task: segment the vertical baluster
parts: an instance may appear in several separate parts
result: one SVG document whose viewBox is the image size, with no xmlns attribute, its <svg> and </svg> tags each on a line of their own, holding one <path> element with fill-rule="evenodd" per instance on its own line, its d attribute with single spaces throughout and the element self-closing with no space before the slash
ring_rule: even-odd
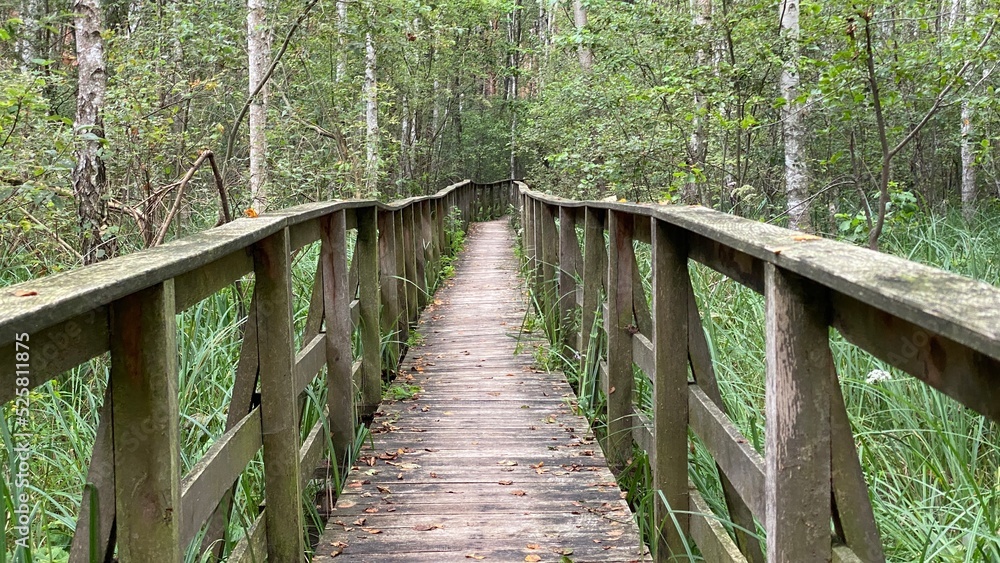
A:
<svg viewBox="0 0 1000 563">
<path fill-rule="evenodd" d="M 408 298 L 407 279 L 407 247 L 405 243 L 405 223 L 403 211 L 399 210 L 393 212 L 395 227 L 395 237 L 396 277 L 394 282 L 398 296 L 399 306 L 399 318 L 397 319 L 400 342 L 405 344 L 409 335 L 409 325 L 411 304 Z"/>
<path fill-rule="evenodd" d="M 397 261 L 396 256 L 394 212 L 386 210 L 377 210 L 378 227 L 379 267 L 379 289 L 381 305 L 380 325 L 382 334 L 388 336 L 388 365 L 384 367 L 389 371 L 395 370 L 400 357 L 398 329 L 399 317 L 401 313 L 396 278 Z"/>
<path fill-rule="evenodd" d="M 178 383 L 174 282 L 170 279 L 113 302 L 110 312 L 112 429 L 114 446 L 114 478 L 119 558 L 124 563 L 144 563 L 148 561 L 180 562 L 182 555 L 179 530 L 181 504 L 179 488 L 180 477 Z"/>
<path fill-rule="evenodd" d="M 302 537 L 303 521 L 299 480 L 299 430 L 296 395 L 294 391 L 292 301 L 289 236 L 286 228 L 254 244 L 255 291 L 259 299 L 256 311 L 258 344 L 260 359 L 261 412 L 265 493 L 267 505 L 265 512 L 269 561 L 298 562 L 303 558 L 304 546 Z"/>
<path fill-rule="evenodd" d="M 342 467 L 346 467 L 354 437 L 355 410 L 354 405 L 355 392 L 352 377 L 352 364 L 350 300 L 348 285 L 345 211 L 339 209 L 321 220 L 321 260 L 325 325 L 326 331 L 325 341 L 327 365 L 327 395 L 329 410 L 331 436 L 336 459 Z"/>
<path fill-rule="evenodd" d="M 578 341 L 575 326 L 577 303 L 578 278 L 581 274 L 582 258 L 579 242 L 576 232 L 576 210 L 572 208 L 559 207 L 559 263 L 558 282 L 560 326 L 564 351 L 568 358 L 577 351 Z"/>
<path fill-rule="evenodd" d="M 372 414 L 377 407 L 381 397 L 381 380 L 379 314 L 380 305 L 378 277 L 379 273 L 377 219 L 375 206 L 355 209 L 357 228 L 357 238 L 354 252 L 358 257 L 358 267 L 359 279 L 365 281 L 359 285 L 360 331 L 361 335 L 362 361 L 361 401 L 358 411 L 365 416 Z"/>
<path fill-rule="evenodd" d="M 608 227 L 610 235 L 607 293 L 608 316 L 605 320 L 608 342 L 608 355 L 607 366 L 608 376 L 607 403 L 608 445 L 607 452 L 610 463 L 619 469 L 623 467 L 633 451 L 631 438 L 633 381 L 631 333 L 634 329 L 633 321 L 632 284 L 634 260 L 633 235 L 633 216 L 626 212 L 610 211 Z"/>
<path fill-rule="evenodd" d="M 601 305 L 601 294 L 607 279 L 607 251 L 604 232 L 605 212 L 600 209 L 585 207 L 584 257 L 583 300 L 581 307 L 580 350 L 582 356 L 581 365 L 585 363 L 591 344 L 591 334 L 595 327 Z"/>
<path fill-rule="evenodd" d="M 684 554 L 682 538 L 687 536 L 689 516 L 685 512 L 689 510 L 688 487 L 688 391 L 687 387 L 688 373 L 688 275 L 686 251 L 683 246 L 683 232 L 653 217 L 651 224 L 653 294 L 654 392 L 654 432 L 656 453 L 653 471 L 654 491 L 661 491 L 679 525 L 675 527 L 659 498 L 655 504 L 655 521 L 663 532 L 658 543 L 657 561 L 665 561 Z"/>
<path fill-rule="evenodd" d="M 558 310 L 556 299 L 558 289 L 556 275 L 558 263 L 558 249 L 559 239 L 556 231 L 555 216 L 552 206 L 540 202 L 541 249 L 542 259 L 542 286 L 541 299 L 546 326 L 558 327 Z"/>
<path fill-rule="evenodd" d="M 769 562 L 831 561 L 831 484 L 830 399 L 831 371 L 826 308 L 827 297 L 822 288 L 768 263 L 765 267 L 766 323 L 766 397 L 765 401 L 766 443 L 765 511 Z"/>
<path fill-rule="evenodd" d="M 411 214 L 413 221 L 413 243 L 415 254 L 415 267 L 414 278 L 418 309 L 414 316 L 419 315 L 419 308 L 425 306 L 427 302 L 427 284 L 426 275 L 428 256 L 427 239 L 425 235 L 425 218 L 424 211 L 426 202 L 422 201 L 411 205 Z"/>
</svg>

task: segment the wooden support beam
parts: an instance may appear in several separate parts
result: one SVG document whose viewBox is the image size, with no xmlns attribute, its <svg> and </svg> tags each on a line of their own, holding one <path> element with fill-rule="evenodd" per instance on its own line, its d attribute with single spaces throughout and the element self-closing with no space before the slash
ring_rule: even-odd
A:
<svg viewBox="0 0 1000 563">
<path fill-rule="evenodd" d="M 591 335 L 595 330 L 598 316 L 602 307 L 602 292 L 607 280 L 607 249 L 605 239 L 605 214 L 603 210 L 587 207 L 585 213 L 583 295 L 581 310 L 581 336 L 580 341 L 581 365 L 585 362 L 591 345 Z"/>
<path fill-rule="evenodd" d="M 558 290 L 557 286 L 558 252 L 559 239 L 557 234 L 555 221 L 558 211 L 554 207 L 547 204 L 540 204 L 540 212 L 542 268 L 541 267 L 542 281 L 541 301 L 546 324 L 555 327 L 559 325 L 559 312 L 557 300 Z"/>
<path fill-rule="evenodd" d="M 828 344 L 828 298 L 825 290 L 789 272 L 768 263 L 765 270 L 766 317 L 766 384 L 765 417 L 767 422 L 766 441 L 765 512 L 769 562 L 825 562 L 831 560 L 830 524 L 831 520 L 831 466 L 830 429 L 831 357 Z"/>
<path fill-rule="evenodd" d="M 564 207 L 559 207 L 559 246 L 558 295 L 561 341 L 566 357 L 570 357 L 579 352 L 576 348 L 578 344 L 577 333 L 577 306 L 576 297 L 578 286 L 578 281 L 582 275 L 583 259 L 576 231 L 577 226 L 576 215 L 573 209 Z"/>
<path fill-rule="evenodd" d="M 352 297 L 349 292 L 345 213 L 341 209 L 321 220 L 321 248 L 320 263 L 322 270 L 325 325 L 326 329 L 327 397 L 329 412 L 331 437 L 335 458 L 342 468 L 346 468 L 354 439 L 356 415 L 354 405 L 355 390 L 352 378 L 352 329 L 349 308 Z"/>
<path fill-rule="evenodd" d="M 367 416 L 374 413 L 381 399 L 381 366 L 379 320 L 380 301 L 377 209 L 374 206 L 356 209 L 357 225 L 357 238 L 354 252 L 358 259 L 358 277 L 366 282 L 359 285 L 360 329 L 361 352 L 363 363 L 360 388 L 361 396 L 358 407 L 360 415 Z"/>
<path fill-rule="evenodd" d="M 632 279 L 634 275 L 634 253 L 632 236 L 634 216 L 629 213 L 610 211 L 608 227 L 610 238 L 608 269 L 608 315 L 605 321 L 608 343 L 608 387 L 605 391 L 607 395 L 607 425 L 608 431 L 606 453 L 613 468 L 622 469 L 632 454 L 632 441 L 631 437 L 633 381 L 631 332 L 635 329 L 633 322 Z"/>
<path fill-rule="evenodd" d="M 291 278 L 289 236 L 286 228 L 254 244 L 254 265 L 258 303 L 256 310 L 260 367 L 261 411 L 265 495 L 267 504 L 266 517 L 268 560 L 276 562 L 298 562 L 304 558 L 303 519 L 299 481 L 299 425 L 297 397 L 292 384 L 294 369 Z"/>
<path fill-rule="evenodd" d="M 395 227 L 395 250 L 396 266 L 395 270 L 396 276 L 394 281 L 398 296 L 399 308 L 399 317 L 396 322 L 401 345 L 407 342 L 409 335 L 409 323 L 412 317 L 412 309 L 413 305 L 410 300 L 407 280 L 409 279 L 407 266 L 408 258 L 408 247 L 406 243 L 406 223 L 403 210 L 393 212 Z"/>
<path fill-rule="evenodd" d="M 673 513 L 672 520 L 661 502 L 655 502 L 655 521 L 665 533 L 660 536 L 656 560 L 666 562 L 684 554 L 684 538 L 688 533 L 689 516 L 686 512 L 689 502 L 687 481 L 688 471 L 688 362 L 687 289 L 690 284 L 687 265 L 686 249 L 683 243 L 683 232 L 652 217 L 651 228 L 653 283 L 653 309 L 654 391 L 654 415 L 656 451 L 653 473 L 653 490 L 661 493 Z M 674 519 L 680 526 L 671 525 Z"/>
<path fill-rule="evenodd" d="M 149 561 L 180 562 L 182 554 L 180 543 L 181 502 L 180 493 L 179 408 L 174 282 L 170 279 L 122 298 L 111 305 L 111 380 L 113 415 L 115 498 L 117 515 L 118 557 L 124 563 L 144 563 Z"/>
<path fill-rule="evenodd" d="M 387 349 L 387 363 L 385 367 L 387 371 L 395 370 L 400 357 L 400 342 L 398 324 L 401 313 L 397 287 L 396 272 L 397 263 L 396 254 L 394 213 L 391 211 L 377 210 L 379 262 L 379 287 L 381 306 L 380 325 L 382 334 L 388 338 Z"/>
</svg>

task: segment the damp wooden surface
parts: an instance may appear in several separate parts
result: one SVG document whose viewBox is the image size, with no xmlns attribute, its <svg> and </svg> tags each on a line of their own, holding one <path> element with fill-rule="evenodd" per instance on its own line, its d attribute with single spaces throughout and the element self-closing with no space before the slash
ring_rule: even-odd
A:
<svg viewBox="0 0 1000 563">
<path fill-rule="evenodd" d="M 540 339 L 519 335 L 527 304 L 513 254 L 513 237 L 506 220 L 473 225 L 454 277 L 436 295 L 419 320 L 417 342 L 410 348 L 394 386 L 415 391 L 414 397 L 382 404 L 372 424 L 372 444 L 367 442 L 318 544 L 314 562 L 347 561 L 554 561 L 648 561 L 636 525 L 585 419 L 572 413 L 574 394 L 562 375 L 546 373 L 535 368 L 533 352 Z"/>
</svg>

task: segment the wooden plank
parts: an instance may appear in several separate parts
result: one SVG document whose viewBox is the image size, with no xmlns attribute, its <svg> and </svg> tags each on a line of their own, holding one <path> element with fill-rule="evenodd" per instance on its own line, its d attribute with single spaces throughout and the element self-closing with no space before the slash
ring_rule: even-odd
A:
<svg viewBox="0 0 1000 563">
<path fill-rule="evenodd" d="M 325 348 L 326 334 L 320 333 L 313 337 L 296 355 L 294 373 L 294 391 L 297 396 L 302 393 L 305 389 L 315 378 L 326 362 L 326 352 Z"/>
<path fill-rule="evenodd" d="M 109 350 L 108 323 L 108 307 L 101 306 L 37 332 L 28 332 L 31 349 L 31 365 L 28 376 L 29 382 L 28 387 L 33 388 L 82 363 Z M 3 384 L 0 388 L 0 404 L 5 404 L 14 398 L 18 386 L 14 384 L 17 376 L 15 372 L 16 360 L 16 345 L 13 339 L 8 343 L 0 346 L 0 380 Z"/>
<path fill-rule="evenodd" d="M 583 295 L 581 311 L 581 336 L 580 341 L 581 363 L 584 362 L 591 344 L 590 338 L 597 325 L 598 314 L 600 313 L 602 290 L 605 286 L 607 275 L 607 252 L 604 233 L 604 213 L 587 206 L 585 213 Z"/>
<path fill-rule="evenodd" d="M 261 446 L 261 425 L 259 408 L 255 408 L 235 426 L 220 436 L 184 478 L 181 485 L 181 512 L 180 545 L 185 548 L 198 533 L 202 526 L 211 516 L 223 497 L 230 489 Z"/>
<path fill-rule="evenodd" d="M 559 325 L 557 297 L 558 291 L 556 274 L 558 267 L 558 247 L 559 241 L 555 221 L 558 211 L 547 205 L 541 205 L 540 210 L 542 278 L 542 285 L 540 295 L 542 296 L 543 312 L 547 320 L 546 324 L 555 327 Z"/>
<path fill-rule="evenodd" d="M 298 461 L 299 439 L 297 395 L 290 384 L 293 377 L 292 303 L 289 238 L 287 231 L 283 230 L 255 244 L 254 257 L 258 305 L 256 309 L 260 372 L 261 410 L 265 495 L 267 503 L 267 546 L 268 558 L 273 561 L 298 561 L 305 551 L 301 532 L 303 525 Z"/>
<path fill-rule="evenodd" d="M 404 214 L 401 210 L 394 213 L 393 219 L 395 226 L 395 245 L 396 249 L 395 286 L 398 294 L 399 312 L 398 324 L 399 338 L 401 345 L 405 345 L 409 336 L 409 324 L 412 319 L 412 304 L 409 298 L 408 277 L 407 258 L 407 247 L 405 243 L 405 225 Z"/>
<path fill-rule="evenodd" d="M 880 359 L 907 372 L 950 397 L 996 421 L 1000 421 L 1000 387 L 997 383 L 997 375 L 1000 371 L 1000 359 L 989 357 L 941 334 L 935 333 L 903 319 L 887 314 L 864 302 L 838 292 L 831 292 L 831 301 L 833 312 L 832 324 L 847 340 Z"/>
<path fill-rule="evenodd" d="M 299 451 L 300 463 L 300 488 L 305 489 L 308 482 L 312 477 L 323 456 L 327 441 L 325 424 L 328 413 L 325 412 L 323 417 L 314 424 L 301 446 Z"/>
<path fill-rule="evenodd" d="M 178 379 L 174 285 L 171 279 L 115 301 L 111 307 L 111 376 L 113 424 L 116 518 L 119 558 L 123 563 L 155 561 L 180 562 L 180 473 Z"/>
<path fill-rule="evenodd" d="M 558 303 L 559 301 L 560 329 L 562 343 L 566 357 L 572 357 L 576 351 L 577 341 L 577 324 L 576 319 L 578 280 L 582 277 L 583 258 L 576 230 L 577 226 L 576 216 L 571 209 L 559 207 L 559 212 Z"/>
<path fill-rule="evenodd" d="M 691 519 L 690 526 L 690 533 L 697 545 L 705 561 L 742 563 L 747 561 L 718 519 L 714 514 L 695 486 L 689 482 Z"/>
<path fill-rule="evenodd" d="M 830 405 L 832 481 L 834 509 L 834 522 L 838 535 L 856 556 L 869 563 L 881 563 L 886 560 L 868 492 L 868 488 L 855 446 L 854 438 L 835 365 L 831 362 L 831 382 Z"/>
<path fill-rule="evenodd" d="M 386 335 L 388 339 L 387 346 L 388 356 L 386 369 L 393 370 L 400 357 L 398 330 L 398 324 L 400 312 L 396 282 L 395 229 L 395 223 L 392 213 L 379 211 L 377 215 L 378 228 L 379 288 L 381 305 L 380 324 L 382 334 Z"/>
<path fill-rule="evenodd" d="M 765 514 L 769 561 L 829 561 L 831 557 L 830 528 L 831 511 L 830 388 L 831 355 L 828 346 L 827 309 L 828 298 L 824 290 L 789 272 L 768 264 L 765 274 L 766 316 L 766 386 L 765 415 L 767 422 L 765 462 Z"/>
<path fill-rule="evenodd" d="M 354 438 L 354 427 L 356 416 L 354 405 L 355 392 L 352 377 L 351 366 L 353 361 L 352 344 L 352 332 L 349 311 L 350 296 L 348 292 L 348 266 L 345 236 L 345 218 L 342 211 L 329 216 L 322 226 L 322 239 L 321 262 L 323 270 L 326 336 L 325 343 L 327 370 L 327 397 L 330 420 L 330 432 L 336 458 L 345 464 Z"/>
<path fill-rule="evenodd" d="M 632 444 L 631 440 L 633 385 L 631 333 L 636 329 L 633 324 L 632 279 L 635 274 L 632 233 L 634 220 L 631 214 L 612 212 L 609 216 L 608 228 L 610 235 L 608 269 L 607 296 L 608 314 L 605 319 L 608 347 L 607 432 L 607 444 L 605 451 L 613 468 L 622 469 L 631 456 Z"/>
<path fill-rule="evenodd" d="M 642 332 L 637 332 L 631 335 L 633 363 L 639 367 L 650 379 L 651 381 L 655 381 L 656 370 L 655 365 L 655 353 L 653 344 Z"/>
<path fill-rule="evenodd" d="M 428 302 L 427 286 L 428 254 L 424 210 L 423 202 L 412 205 L 413 241 L 415 265 L 414 278 L 415 290 L 418 308 L 422 309 Z"/>
<path fill-rule="evenodd" d="M 228 559 L 232 563 L 264 563 L 269 560 L 267 548 L 267 525 L 265 516 L 266 510 L 255 519 L 247 532 L 247 536 L 237 543 Z"/>
<path fill-rule="evenodd" d="M 175 280 L 175 308 L 178 313 L 185 310 L 250 272 L 253 266 L 252 258 L 246 249 L 240 249 L 201 267 L 177 276 Z"/>
<path fill-rule="evenodd" d="M 360 403 L 358 407 L 360 414 L 368 415 L 374 412 L 381 397 L 381 363 L 379 321 L 380 301 L 377 218 L 375 208 L 360 208 L 356 212 L 358 223 L 358 232 L 354 253 L 358 258 L 359 278 L 366 280 L 359 288 L 359 322 L 361 353 L 364 364 L 360 385 Z"/>
<path fill-rule="evenodd" d="M 91 563 L 95 561 L 109 561 L 112 557 L 114 550 L 115 493 L 113 451 L 111 386 L 107 386 L 99 413 L 99 419 L 79 512 L 70 551 L 69 563 Z"/>
<path fill-rule="evenodd" d="M 687 482 L 688 468 L 688 402 L 687 398 L 688 364 L 687 288 L 690 284 L 682 232 L 653 218 L 651 222 L 653 285 L 653 347 L 654 361 L 652 370 L 646 372 L 654 376 L 654 412 L 656 456 L 653 466 L 653 487 L 671 507 L 687 507 L 689 503 Z M 657 559 L 663 562 L 684 553 L 684 539 L 689 529 L 689 516 L 680 512 L 674 515 L 677 526 L 667 526 L 668 516 L 661 502 L 655 502 L 655 521 L 668 532 L 660 537 Z"/>
<path fill-rule="evenodd" d="M 320 239 L 320 218 L 312 218 L 308 220 L 289 227 L 290 243 L 290 247 L 293 252 Z"/>
<path fill-rule="evenodd" d="M 417 273 L 417 254 L 418 256 L 415 214 L 411 205 L 401 211 L 403 230 L 403 249 L 405 279 L 404 284 L 407 302 L 407 322 L 410 323 L 414 321 L 419 313 L 419 309 Z"/>
<path fill-rule="evenodd" d="M 765 462 L 763 458 L 729 419 L 697 384 L 689 386 L 688 399 L 691 429 L 700 438 L 722 473 L 743 501 L 762 523 L 766 523 L 767 517 L 764 498 L 765 486 Z"/>
</svg>

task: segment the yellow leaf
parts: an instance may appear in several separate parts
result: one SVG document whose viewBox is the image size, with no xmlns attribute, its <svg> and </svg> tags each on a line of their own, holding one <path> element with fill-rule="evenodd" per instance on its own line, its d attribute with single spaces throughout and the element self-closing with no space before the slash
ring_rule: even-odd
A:
<svg viewBox="0 0 1000 563">
<path fill-rule="evenodd" d="M 254 218 L 258 217 L 258 213 L 252 208 L 248 208 L 245 212 L 246 217 L 250 218 Z"/>
<path fill-rule="evenodd" d="M 541 561 L 541 557 L 537 555 L 533 554 L 528 554 L 524 559 L 525 562 L 539 562 Z"/>
</svg>

